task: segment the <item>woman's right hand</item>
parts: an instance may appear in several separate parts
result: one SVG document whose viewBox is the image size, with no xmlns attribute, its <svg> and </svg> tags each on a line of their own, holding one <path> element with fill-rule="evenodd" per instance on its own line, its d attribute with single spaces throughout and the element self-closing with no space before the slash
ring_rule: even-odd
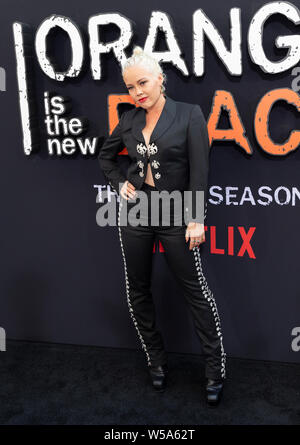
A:
<svg viewBox="0 0 300 445">
<path fill-rule="evenodd" d="M 136 194 L 135 188 L 133 184 L 132 184 L 127 180 L 126 180 L 123 185 L 120 191 L 121 196 L 125 199 L 127 200 L 130 198 L 135 198 Z"/>
</svg>

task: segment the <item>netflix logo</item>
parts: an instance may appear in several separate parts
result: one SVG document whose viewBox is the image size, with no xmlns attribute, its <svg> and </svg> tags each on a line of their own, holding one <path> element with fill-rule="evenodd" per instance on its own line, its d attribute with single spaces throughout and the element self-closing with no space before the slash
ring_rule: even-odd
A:
<svg viewBox="0 0 300 445">
<path fill-rule="evenodd" d="M 252 240 L 256 227 L 245 228 L 244 226 L 236 226 L 238 227 L 230 226 L 227 227 L 227 238 L 226 243 L 221 245 L 217 243 L 217 226 L 213 225 L 209 226 L 205 225 L 204 228 L 207 233 L 205 239 L 205 244 L 209 244 L 209 251 L 211 254 L 244 257 L 256 259 L 253 246 L 251 244 Z M 164 252 L 164 248 L 159 239 L 157 246 L 154 242 L 153 252 Z"/>
</svg>

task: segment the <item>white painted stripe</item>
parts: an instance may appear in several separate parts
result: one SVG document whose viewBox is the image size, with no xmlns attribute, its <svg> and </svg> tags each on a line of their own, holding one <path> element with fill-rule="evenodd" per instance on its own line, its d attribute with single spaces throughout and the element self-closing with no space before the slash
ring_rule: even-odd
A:
<svg viewBox="0 0 300 445">
<path fill-rule="evenodd" d="M 17 68 L 17 73 L 19 101 L 23 134 L 23 141 L 24 151 L 26 155 L 30 155 L 32 148 L 32 137 L 30 121 L 29 96 L 29 92 L 27 87 L 26 66 L 25 51 L 24 47 L 23 34 L 23 28 L 21 23 L 15 22 L 13 25 L 13 32 L 15 45 L 15 49 Z"/>
</svg>

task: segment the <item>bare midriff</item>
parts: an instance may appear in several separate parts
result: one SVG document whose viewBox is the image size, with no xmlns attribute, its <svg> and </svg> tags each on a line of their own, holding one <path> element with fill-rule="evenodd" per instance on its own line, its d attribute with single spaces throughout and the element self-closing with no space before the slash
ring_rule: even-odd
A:
<svg viewBox="0 0 300 445">
<path fill-rule="evenodd" d="M 142 131 L 147 148 L 148 147 L 151 135 L 154 127 L 152 126 L 147 128 L 147 124 L 146 126 Z M 149 161 L 147 164 L 147 170 L 146 175 L 145 182 L 150 185 L 155 186 L 153 178 L 151 166 Z"/>
<path fill-rule="evenodd" d="M 153 117 L 153 114 L 149 116 L 149 113 L 146 113 L 146 125 L 142 131 L 142 132 L 147 149 L 148 148 L 153 130 L 154 130 L 160 117 L 163 110 L 163 108 L 160 112 L 160 114 Z M 150 162 L 148 162 L 147 165 L 147 169 L 145 181 L 148 185 L 155 186 Z M 164 105 L 166 101 L 166 99 L 165 98 L 164 101 Z"/>
</svg>

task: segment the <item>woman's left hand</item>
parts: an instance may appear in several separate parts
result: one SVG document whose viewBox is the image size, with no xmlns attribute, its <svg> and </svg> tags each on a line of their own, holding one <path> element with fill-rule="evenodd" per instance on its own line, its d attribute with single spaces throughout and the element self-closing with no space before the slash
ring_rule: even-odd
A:
<svg viewBox="0 0 300 445">
<path fill-rule="evenodd" d="M 189 250 L 193 250 L 193 247 L 197 246 L 203 242 L 205 242 L 205 233 L 204 224 L 201 223 L 191 222 L 187 226 L 185 238 L 187 242 L 190 237 L 190 241 Z"/>
</svg>

